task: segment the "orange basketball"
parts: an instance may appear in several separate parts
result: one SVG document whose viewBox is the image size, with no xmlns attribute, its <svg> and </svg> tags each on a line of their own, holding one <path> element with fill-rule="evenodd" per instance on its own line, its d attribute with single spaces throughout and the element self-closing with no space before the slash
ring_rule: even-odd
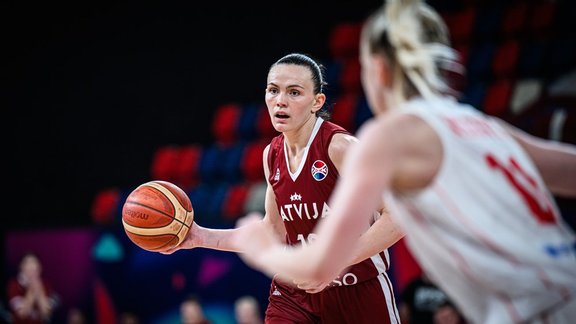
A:
<svg viewBox="0 0 576 324">
<path fill-rule="evenodd" d="M 138 246 L 149 251 L 162 251 L 177 246 L 183 241 L 192 225 L 194 214 L 191 202 L 187 194 L 179 187 L 169 182 L 163 181 L 150 181 L 139 186 L 130 193 L 125 202 L 122 209 L 122 222 L 125 231 L 130 240 Z"/>
</svg>

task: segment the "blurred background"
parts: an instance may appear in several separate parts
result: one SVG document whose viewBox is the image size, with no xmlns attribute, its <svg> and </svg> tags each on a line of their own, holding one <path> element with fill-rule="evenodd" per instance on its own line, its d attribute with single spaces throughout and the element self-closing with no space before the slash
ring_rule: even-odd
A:
<svg viewBox="0 0 576 324">
<path fill-rule="evenodd" d="M 270 279 L 244 265 L 235 254 L 197 249 L 167 256 L 141 250 L 128 241 L 121 224 L 120 212 L 124 199 L 138 184 L 159 178 L 177 184 L 189 194 L 195 210 L 195 220 L 203 226 L 227 228 L 248 211 L 263 209 L 264 182 L 261 161 L 262 150 L 275 133 L 270 125 L 263 99 L 268 68 L 280 57 L 291 52 L 304 52 L 327 67 L 328 103 L 333 106 L 333 120 L 354 133 L 371 115 L 360 86 L 357 46 L 361 23 L 382 1 L 365 0 L 348 3 L 325 1 L 256 4 L 241 2 L 161 2 L 115 1 L 43 2 L 3 1 L 0 12 L 3 54 L 0 92 L 4 107 L 3 146 L 8 195 L 1 228 L 2 292 L 6 292 L 6 281 L 16 273 L 18 261 L 25 251 L 36 251 L 42 259 L 45 276 L 51 279 L 62 300 L 56 317 L 63 324 L 70 309 L 80 309 L 92 323 L 109 323 L 125 312 L 136 313 L 143 323 L 178 323 L 178 304 L 189 294 L 199 295 L 208 314 L 215 323 L 233 323 L 232 304 L 240 295 L 255 296 L 265 310 Z M 569 0 L 488 1 L 428 0 L 445 18 L 455 46 L 469 72 L 454 83 L 462 93 L 460 100 L 508 121 L 537 136 L 576 144 L 576 4 Z M 421 271 L 400 241 L 392 250 L 392 276 L 398 292 Z M 556 197 L 566 220 L 574 226 L 576 211 L 574 200 Z M 6 294 L 2 293 L 1 305 L 7 306 Z"/>
</svg>

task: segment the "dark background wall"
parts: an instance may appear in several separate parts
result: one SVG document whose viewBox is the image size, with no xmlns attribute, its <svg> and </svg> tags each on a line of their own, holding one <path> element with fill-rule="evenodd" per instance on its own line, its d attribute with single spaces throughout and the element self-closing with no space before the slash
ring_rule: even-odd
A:
<svg viewBox="0 0 576 324">
<path fill-rule="evenodd" d="M 3 59 L 2 85 L 4 118 L 6 175 L 11 175 L 10 210 L 7 227 L 35 227 L 86 224 L 91 200 L 97 190 L 111 186 L 129 187 L 148 179 L 151 154 L 158 146 L 169 143 L 206 143 L 210 141 L 209 123 L 215 108 L 221 103 L 254 101 L 262 98 L 267 69 L 277 58 L 291 51 L 303 51 L 321 59 L 327 58 L 327 40 L 330 27 L 344 19 L 358 20 L 378 5 L 381 1 L 364 1 L 355 5 L 333 3 L 329 1 L 293 1 L 286 3 L 254 4 L 250 2 L 190 1 L 182 2 L 162 1 L 119 1 L 39 2 L 9 1 L 3 3 L 1 12 Z"/>
</svg>

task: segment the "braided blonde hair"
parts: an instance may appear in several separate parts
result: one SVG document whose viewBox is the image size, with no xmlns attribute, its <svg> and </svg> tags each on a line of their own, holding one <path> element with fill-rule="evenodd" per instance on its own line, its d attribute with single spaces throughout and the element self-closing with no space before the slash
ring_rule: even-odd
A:
<svg viewBox="0 0 576 324">
<path fill-rule="evenodd" d="M 385 54 L 392 69 L 392 77 L 394 81 L 393 92 L 395 101 L 399 103 L 416 94 L 429 98 L 442 94 L 449 94 L 455 92 L 448 84 L 443 74 L 445 70 L 462 70 L 462 66 L 458 64 L 458 56 L 456 51 L 450 47 L 448 30 L 443 20 L 436 11 L 421 0 L 388 0 L 380 9 L 371 15 L 364 26 L 362 39 L 371 53 L 381 53 Z"/>
</svg>

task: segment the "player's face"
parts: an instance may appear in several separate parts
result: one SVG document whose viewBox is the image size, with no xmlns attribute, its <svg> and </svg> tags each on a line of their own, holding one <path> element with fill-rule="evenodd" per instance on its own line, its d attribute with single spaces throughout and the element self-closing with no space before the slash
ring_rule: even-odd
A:
<svg viewBox="0 0 576 324">
<path fill-rule="evenodd" d="M 315 112 L 321 108 L 321 104 L 318 104 L 317 97 L 314 93 L 313 88 L 312 74 L 306 67 L 297 65 L 285 64 L 280 64 L 275 66 L 269 71 L 266 90 L 265 100 L 271 120 L 272 124 L 277 131 L 282 132 L 286 132 L 298 130 L 304 124 L 311 119 L 315 119 Z"/>
</svg>

